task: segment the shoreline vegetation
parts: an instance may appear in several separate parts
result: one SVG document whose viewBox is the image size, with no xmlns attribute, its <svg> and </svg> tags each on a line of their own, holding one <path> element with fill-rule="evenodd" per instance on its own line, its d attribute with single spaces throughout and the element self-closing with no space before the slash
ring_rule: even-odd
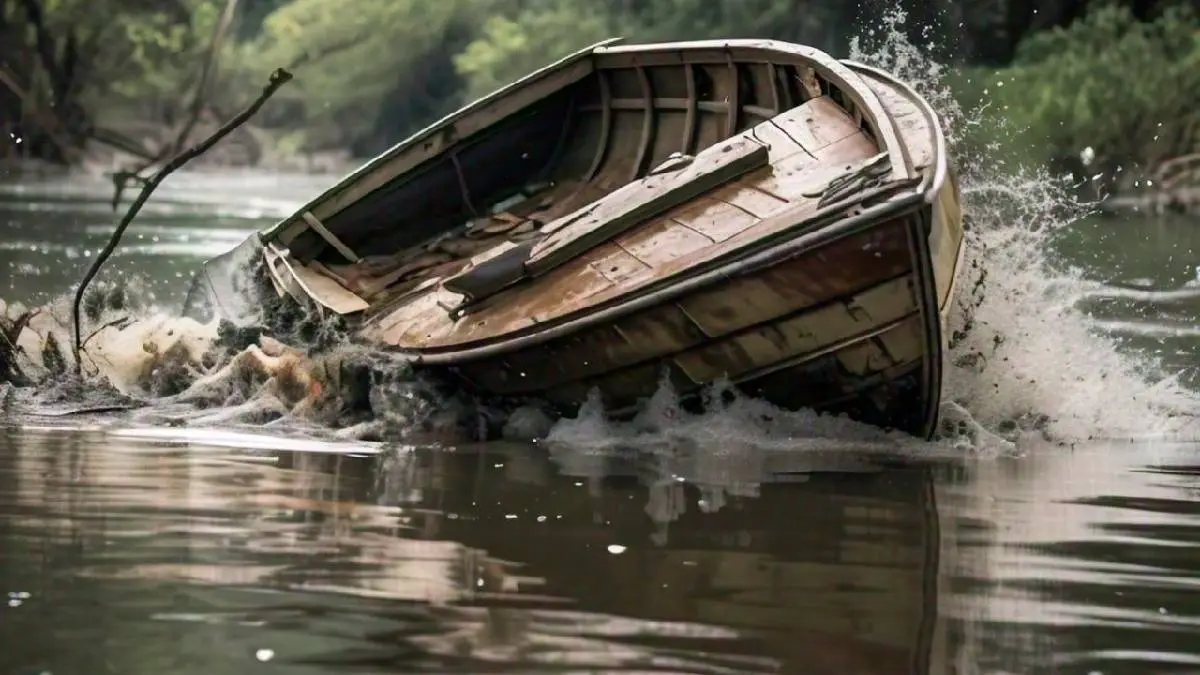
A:
<svg viewBox="0 0 1200 675">
<path fill-rule="evenodd" d="M 296 78 L 252 123 L 238 129 L 192 170 L 252 167 L 291 172 L 344 174 L 424 125 L 461 105 L 576 49 L 614 35 L 640 41 L 732 37 L 765 37 L 805 43 L 842 57 L 856 34 L 867 44 L 884 38 L 878 18 L 896 5 L 866 0 L 863 7 L 827 0 L 617 0 L 602 4 L 575 0 L 151 0 L 0 0 L 0 176 L 73 170 L 106 173 L 145 169 L 218 128 L 276 67 L 295 72 Z M 1011 166 L 1032 165 L 1069 175 L 1112 208 L 1200 211 L 1200 14 L 1188 0 L 1047 0 L 1034 9 L 1025 0 L 910 0 L 900 30 L 951 68 L 948 82 L 963 108 L 981 111 L 980 123 L 967 130 L 966 144 Z"/>
</svg>

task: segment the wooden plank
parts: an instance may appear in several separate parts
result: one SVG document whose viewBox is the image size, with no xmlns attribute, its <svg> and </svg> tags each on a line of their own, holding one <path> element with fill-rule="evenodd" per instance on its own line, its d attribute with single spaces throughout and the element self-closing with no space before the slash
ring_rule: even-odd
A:
<svg viewBox="0 0 1200 675">
<path fill-rule="evenodd" d="M 644 106 L 642 127 L 637 154 L 632 165 L 628 181 L 637 180 L 641 175 L 650 153 L 656 133 L 655 120 L 656 110 L 653 104 L 653 89 L 647 70 L 638 66 L 636 71 L 641 89 L 642 89 Z"/>
<path fill-rule="evenodd" d="M 771 173 L 765 172 L 760 176 L 752 176 L 735 182 L 718 189 L 709 195 L 713 199 L 725 202 L 760 219 L 765 219 L 782 211 L 791 205 L 790 201 L 774 193 L 755 188 L 755 182 L 764 182 Z M 752 180 L 759 177 L 758 181 Z"/>
<path fill-rule="evenodd" d="M 600 94 L 601 129 L 592 163 L 582 179 L 584 183 L 591 181 L 595 176 L 604 162 L 610 139 L 613 119 L 613 108 L 611 104 L 611 95 L 610 86 L 607 74 L 603 72 L 596 73 Z"/>
<path fill-rule="evenodd" d="M 493 391 L 505 393 L 537 393 L 568 383 L 577 382 L 636 363 L 686 349 L 702 343 L 705 337 L 676 305 L 663 305 L 625 317 L 611 324 L 598 326 L 568 339 L 560 339 L 503 357 L 508 368 L 498 368 L 495 361 L 467 363 L 461 366 L 461 373 L 470 380 Z"/>
<path fill-rule="evenodd" d="M 679 304 L 705 333 L 712 336 L 723 335 L 844 295 L 902 273 L 911 267 L 905 230 L 900 222 L 886 223 L 866 232 L 849 237 L 754 275 L 732 279 L 724 285 L 681 299 Z"/>
<path fill-rule="evenodd" d="M 621 237 L 616 243 L 623 249 L 647 266 L 652 268 L 710 246 L 713 242 L 710 238 L 668 218 L 661 218 Z"/>
<path fill-rule="evenodd" d="M 619 283 L 649 269 L 649 264 L 634 253 L 617 247 L 605 247 L 603 257 L 588 264 L 596 271 L 614 284 Z"/>
<path fill-rule="evenodd" d="M 908 275 L 897 277 L 859 293 L 846 302 L 834 302 L 797 316 L 759 327 L 675 357 L 674 362 L 698 385 L 722 377 L 737 378 L 749 372 L 809 353 L 816 352 L 894 322 L 914 312 L 917 306 Z"/>
<path fill-rule="evenodd" d="M 766 123 L 786 134 L 795 142 L 812 153 L 851 134 L 860 131 L 847 112 L 826 95 L 808 101 L 801 106 L 783 112 Z"/>
<path fill-rule="evenodd" d="M 671 215 L 675 220 L 691 229 L 704 235 L 716 242 L 721 242 L 757 223 L 758 219 L 752 215 L 730 204 L 705 196 Z"/>
<path fill-rule="evenodd" d="M 701 152 L 691 164 L 675 172 L 649 176 L 626 186 L 590 205 L 543 228 L 550 235 L 535 247 L 525 267 L 532 275 L 539 276 L 577 256 L 582 252 L 618 235 L 632 227 L 767 163 L 768 147 L 749 138 L 739 138 Z"/>
<path fill-rule="evenodd" d="M 923 406 L 919 384 L 920 365 L 925 355 L 904 363 L 896 363 L 880 346 L 882 341 L 893 341 L 893 334 L 921 335 L 920 316 L 914 315 L 870 340 L 855 343 L 835 352 L 813 359 L 752 375 L 736 383 L 738 388 L 753 396 L 760 396 L 789 408 L 804 407 L 845 412 L 858 420 L 873 424 L 897 426 L 913 433 L 920 433 L 920 411 Z M 866 371 L 852 372 L 845 364 L 870 364 Z"/>
<path fill-rule="evenodd" d="M 957 275 L 964 235 L 961 206 L 958 201 L 956 189 L 952 180 L 947 180 L 940 191 L 933 207 L 933 224 L 930 236 L 930 244 L 934 275 L 939 302 L 939 307 L 943 312 L 947 309 L 952 296 L 953 282 Z"/>
<path fill-rule="evenodd" d="M 868 73 L 859 71 L 859 75 L 876 95 L 894 123 L 909 153 L 913 166 L 918 169 L 930 166 L 934 159 L 934 135 L 929 120 L 916 103 L 892 86 Z"/>
<path fill-rule="evenodd" d="M 697 107 L 698 100 L 696 79 L 694 67 L 690 64 L 682 65 L 685 75 L 685 84 L 687 96 L 686 103 L 686 116 L 681 147 L 681 151 L 688 154 L 692 153 L 692 148 L 696 133 L 697 119 L 698 112 Z"/>
<path fill-rule="evenodd" d="M 356 313 L 367 309 L 369 305 L 365 300 L 347 289 L 331 278 L 319 273 L 291 259 L 288 263 L 297 280 L 305 287 L 311 297 L 324 306 L 342 315 Z"/>
</svg>

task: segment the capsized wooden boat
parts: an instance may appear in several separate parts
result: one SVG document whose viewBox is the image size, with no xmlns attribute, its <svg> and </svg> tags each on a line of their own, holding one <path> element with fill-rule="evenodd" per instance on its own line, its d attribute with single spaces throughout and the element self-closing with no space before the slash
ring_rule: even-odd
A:
<svg viewBox="0 0 1200 675">
<path fill-rule="evenodd" d="M 485 395 L 538 397 L 569 409 L 598 387 L 609 410 L 628 410 L 667 380 L 683 395 L 698 395 L 707 384 L 722 379 L 779 405 L 847 413 L 858 420 L 926 436 L 935 428 L 940 392 L 945 320 L 963 250 L 962 218 L 937 114 L 915 91 L 884 72 L 795 44 L 756 40 L 720 40 L 620 46 L 607 41 L 573 54 L 457 111 L 379 156 L 261 236 L 261 254 L 277 289 L 347 317 L 360 336 L 408 354 L 424 366 L 452 373 L 466 386 Z"/>
</svg>

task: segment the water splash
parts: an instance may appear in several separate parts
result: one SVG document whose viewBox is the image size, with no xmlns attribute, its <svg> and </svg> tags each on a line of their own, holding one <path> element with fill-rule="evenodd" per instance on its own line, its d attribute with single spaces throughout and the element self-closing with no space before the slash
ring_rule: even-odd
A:
<svg viewBox="0 0 1200 675">
<path fill-rule="evenodd" d="M 758 445 L 816 449 L 850 442 L 888 452 L 915 452 L 925 456 L 947 449 L 988 454 L 1016 452 L 1015 442 L 1026 435 L 1069 443 L 1103 437 L 1196 436 L 1199 397 L 1172 377 L 1153 381 L 1154 361 L 1120 352 L 1113 338 L 1100 334 L 1076 302 L 1095 286 L 1076 271 L 1057 268 L 1050 254 L 1053 236 L 1093 210 L 1094 205 L 1076 200 L 1066 178 L 1054 177 L 1041 167 L 1007 167 L 997 160 L 971 148 L 965 135 L 970 127 L 986 124 L 1015 140 L 1023 131 L 987 114 L 987 100 L 968 110 L 959 104 L 946 80 L 947 68 L 908 40 L 905 34 L 906 13 L 895 9 L 851 43 L 850 58 L 898 75 L 928 100 L 942 118 L 952 162 L 958 171 L 965 216 L 968 222 L 966 257 L 950 321 L 951 345 L 943 386 L 942 435 L 933 448 L 902 436 L 885 435 L 847 420 L 805 412 L 788 413 L 748 399 L 702 416 L 679 413 L 669 390 L 660 391 L 650 409 L 671 411 L 671 424 L 653 424 L 663 414 L 650 412 L 628 424 L 607 423 L 594 405 L 585 407 L 576 418 L 559 422 L 548 440 L 606 451 L 621 445 L 676 441 L 683 438 L 705 442 L 712 448 L 731 447 L 753 437 Z"/>
<path fill-rule="evenodd" d="M 268 427 L 275 432 L 329 432 L 347 438 L 373 439 L 428 434 L 457 438 L 500 433 L 514 437 L 546 436 L 549 443 L 612 453 L 626 447 L 702 445 L 715 451 L 751 444 L 800 452 L 850 444 L 886 453 L 1011 453 L 1022 436 L 1049 437 L 1067 443 L 1097 437 L 1124 438 L 1149 434 L 1196 435 L 1196 395 L 1173 378 L 1150 380 L 1154 362 L 1119 352 L 1114 340 L 1099 333 L 1076 303 L 1096 287 L 1075 271 L 1057 268 L 1049 253 L 1052 238 L 1092 208 L 1072 198 L 1069 184 L 1034 166 L 1016 170 L 969 146 L 965 137 L 971 126 L 987 124 L 1013 137 L 1021 133 L 986 115 L 987 101 L 968 111 L 959 105 L 945 80 L 947 69 L 904 37 L 905 13 L 895 10 L 853 41 L 850 58 L 897 74 L 926 97 L 942 117 L 953 162 L 958 170 L 967 225 L 967 256 L 951 320 L 952 343 L 944 385 L 942 437 L 933 446 L 836 417 L 786 411 L 743 397 L 710 396 L 714 409 L 700 416 L 684 412 L 671 388 L 663 387 L 639 416 L 630 422 L 612 424 L 592 401 L 574 417 L 552 424 L 533 406 L 516 412 L 484 410 L 413 375 L 405 362 L 343 339 L 312 347 L 311 341 L 223 335 L 216 324 L 204 325 L 151 308 L 141 308 L 137 324 L 121 323 L 131 298 L 110 290 L 109 300 L 91 318 L 87 371 L 113 384 L 107 395 L 140 407 L 134 418 L 149 423 Z M 69 345 L 61 299 L 42 315 L 25 351 L 42 355 L 27 367 L 50 376 L 66 367 L 45 344 Z M 66 397 L 60 377 L 58 399 Z"/>
<path fill-rule="evenodd" d="M 1156 363 L 1123 353 L 1112 338 L 1099 333 L 1077 302 L 1093 285 L 1076 270 L 1062 269 L 1050 257 L 1052 237 L 1095 209 L 1093 204 L 1076 200 L 1066 177 L 1053 177 L 1041 167 L 1008 167 L 970 151 L 963 135 L 970 125 L 989 124 L 998 137 L 1017 141 L 1024 132 L 1002 118 L 986 115 L 986 99 L 969 111 L 959 107 L 944 79 L 945 70 L 903 37 L 904 13 L 894 12 L 883 17 L 878 42 L 865 46 L 855 39 L 852 57 L 893 71 L 931 101 L 946 123 L 952 160 L 958 168 L 965 212 L 969 220 L 966 264 L 951 325 L 952 341 L 943 397 L 962 406 L 982 426 L 999 431 L 1033 415 L 1052 437 L 1072 441 L 1103 437 L 1196 434 L 1195 419 L 1188 414 L 1197 407 L 1198 397 L 1171 378 L 1150 382 Z"/>
</svg>

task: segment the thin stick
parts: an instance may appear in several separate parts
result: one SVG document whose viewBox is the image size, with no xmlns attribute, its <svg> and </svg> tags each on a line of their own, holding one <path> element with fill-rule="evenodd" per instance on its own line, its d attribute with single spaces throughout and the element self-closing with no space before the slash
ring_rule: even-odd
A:
<svg viewBox="0 0 1200 675">
<path fill-rule="evenodd" d="M 168 176 L 191 160 L 203 154 L 223 138 L 251 118 L 281 86 L 294 78 L 289 71 L 281 68 L 273 71 L 268 83 L 254 102 L 244 110 L 219 128 L 216 132 L 197 144 L 175 156 L 158 171 L 148 178 L 125 174 L 114 176 L 116 187 L 115 200 L 119 200 L 121 189 L 128 180 L 132 179 L 140 183 L 143 188 L 119 223 L 109 241 L 93 263 L 75 293 L 72 310 L 75 364 L 77 377 L 82 375 L 81 351 L 82 347 L 80 309 L 85 290 L 118 245 L 124 233 L 159 184 Z"/>
</svg>

